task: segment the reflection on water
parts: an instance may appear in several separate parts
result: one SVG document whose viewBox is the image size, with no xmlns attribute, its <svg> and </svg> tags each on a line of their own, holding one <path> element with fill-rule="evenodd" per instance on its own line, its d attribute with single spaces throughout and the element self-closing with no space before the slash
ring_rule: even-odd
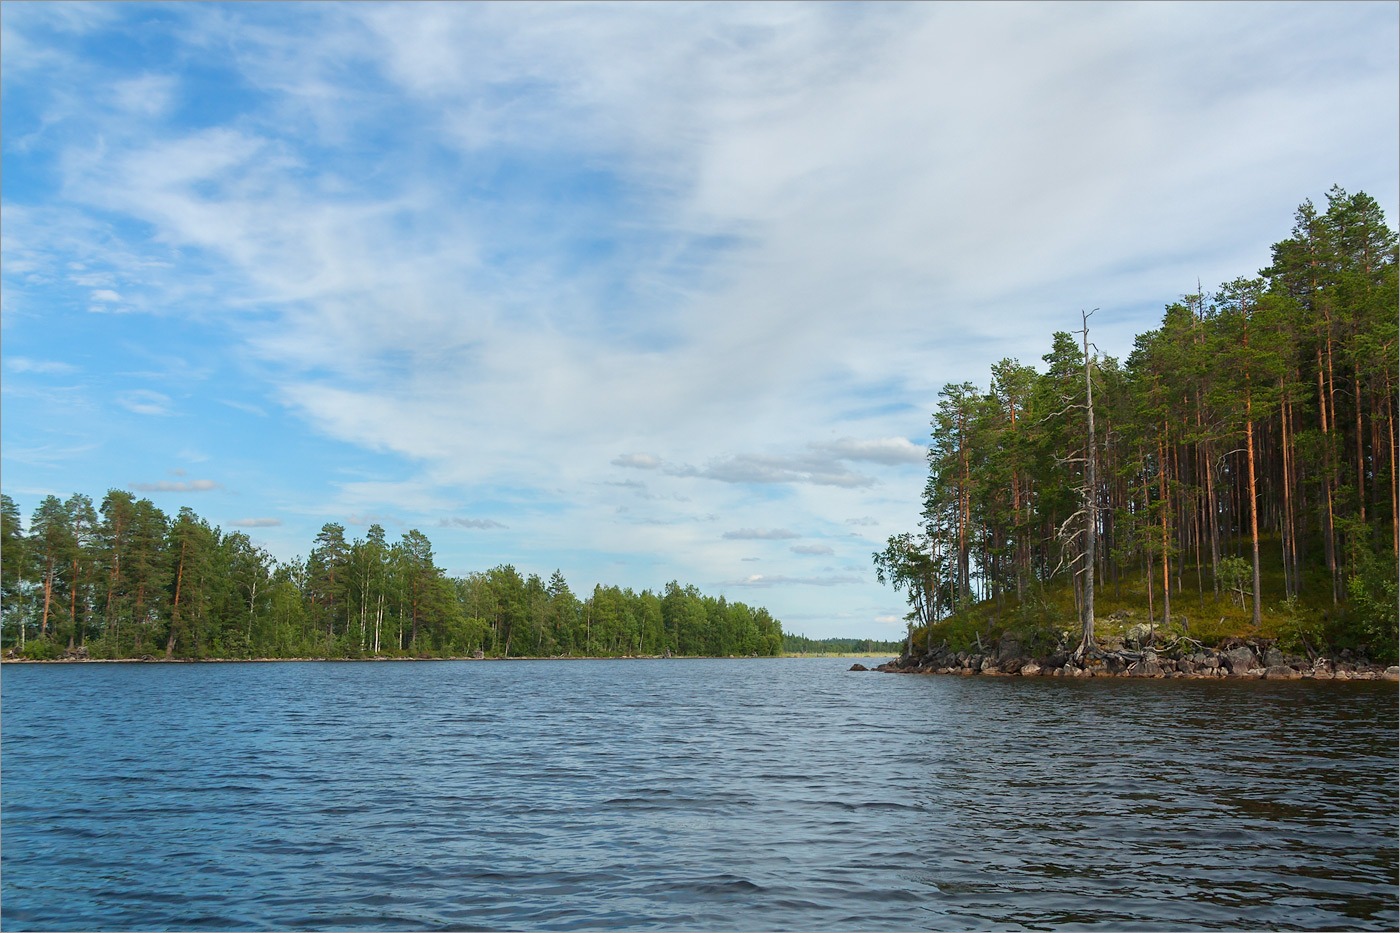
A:
<svg viewBox="0 0 1400 933">
<path fill-rule="evenodd" d="M 6 666 L 3 675 L 0 927 L 19 929 L 916 929 L 1053 928 L 1396 929 L 1397 921 L 1397 701 L 1393 683 L 1158 681 L 929 677 L 850 673 L 839 659 L 790 660 Z"/>
</svg>

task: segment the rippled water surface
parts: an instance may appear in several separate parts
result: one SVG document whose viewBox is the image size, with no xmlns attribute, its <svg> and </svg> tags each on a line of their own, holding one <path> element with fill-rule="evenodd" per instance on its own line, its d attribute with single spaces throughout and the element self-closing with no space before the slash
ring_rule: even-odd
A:
<svg viewBox="0 0 1400 933">
<path fill-rule="evenodd" d="M 850 660 L 340 663 L 6 666 L 0 734 L 0 925 L 5 929 L 523 929 L 834 930 L 1032 928 L 1397 929 L 1397 692 L 1394 683 L 1215 682 L 926 677 L 847 672 Z"/>
</svg>

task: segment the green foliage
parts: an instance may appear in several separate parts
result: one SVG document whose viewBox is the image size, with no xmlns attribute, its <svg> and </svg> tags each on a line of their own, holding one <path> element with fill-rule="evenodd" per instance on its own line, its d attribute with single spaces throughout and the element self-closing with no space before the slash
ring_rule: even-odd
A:
<svg viewBox="0 0 1400 933">
<path fill-rule="evenodd" d="M 1223 558 L 1220 562 L 1217 576 L 1221 585 L 1230 595 L 1237 606 L 1243 607 L 1252 589 L 1252 569 L 1250 563 L 1240 557 L 1231 556 Z"/>
<path fill-rule="evenodd" d="M 1228 280 L 1212 292 L 1198 288 L 1166 306 L 1159 327 L 1139 335 L 1127 360 L 1091 359 L 1095 440 L 1090 448 L 1084 350 L 1071 333 L 1053 333 L 1040 372 L 1008 359 L 993 364 L 986 392 L 969 382 L 945 385 L 931 418 L 928 473 L 919 532 L 894 535 L 873 556 L 877 577 L 905 594 L 920 638 L 941 631 L 960 649 L 1005 629 L 1044 641 L 1055 630 L 1077 627 L 1088 516 L 1096 517 L 1096 614 L 1121 608 L 1170 631 L 1188 627 L 1197 640 L 1258 636 L 1326 652 L 1349 647 L 1377 657 L 1395 657 L 1397 554 L 1395 400 L 1400 381 L 1400 248 L 1375 199 L 1333 188 L 1323 212 L 1304 201 L 1289 237 L 1273 245 L 1271 266 L 1257 277 Z"/>
<path fill-rule="evenodd" d="M 381 526 L 371 525 L 364 539 L 347 540 L 343 525 L 323 525 L 307 558 L 278 563 L 241 532 L 227 534 L 184 507 L 173 522 L 146 500 L 112 489 L 97 510 L 86 496 L 46 497 L 34 514 L 28 536 L 13 501 L 3 497 L 2 642 L 32 657 L 55 657 L 69 644 L 87 646 L 91 657 L 115 658 L 165 654 L 189 658 L 395 657 L 530 656 L 715 655 L 774 656 L 784 648 L 781 626 L 766 610 L 706 595 L 673 581 L 663 593 L 600 586 L 580 601 L 557 569 L 546 583 L 537 573 L 523 576 L 509 563 L 452 580 L 437 566 L 429 538 L 414 528 L 390 544 Z"/>
<path fill-rule="evenodd" d="M 801 654 L 820 655 L 885 654 L 897 654 L 904 649 L 904 641 L 898 641 L 851 638 L 835 638 L 815 639 L 784 632 L 782 653 L 793 655 Z"/>
<path fill-rule="evenodd" d="M 49 637 L 41 637 L 29 641 L 23 646 L 22 655 L 26 658 L 39 661 L 56 659 L 61 653 L 63 649 L 59 644 Z"/>
<path fill-rule="evenodd" d="M 1392 568 L 1374 559 L 1367 568 L 1349 579 L 1348 591 L 1351 603 L 1349 617 L 1353 624 L 1356 640 L 1365 647 L 1372 659 L 1385 664 L 1395 664 L 1397 659 L 1397 643 L 1400 639 L 1400 587 Z"/>
</svg>

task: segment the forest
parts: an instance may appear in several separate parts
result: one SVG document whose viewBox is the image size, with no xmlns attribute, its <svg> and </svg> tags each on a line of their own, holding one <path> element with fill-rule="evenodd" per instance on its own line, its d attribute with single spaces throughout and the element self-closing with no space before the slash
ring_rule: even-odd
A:
<svg viewBox="0 0 1400 933">
<path fill-rule="evenodd" d="M 452 579 L 436 564 L 429 539 L 417 529 L 390 543 L 382 526 L 369 525 L 365 537 L 348 540 L 342 524 L 324 524 L 307 557 L 279 563 L 241 532 L 225 533 L 185 507 L 172 520 L 150 501 L 113 488 L 97 506 L 86 494 L 42 499 L 25 530 L 16 504 L 4 494 L 0 550 L 0 631 L 6 651 L 35 660 L 77 655 L 93 658 L 272 658 L 449 657 L 460 656 L 517 657 L 677 655 L 702 656 L 776 656 L 783 648 L 782 626 L 764 609 L 701 594 L 695 587 L 670 582 L 661 593 L 599 586 L 581 600 L 557 570 L 547 581 L 506 565 Z"/>
<path fill-rule="evenodd" d="M 1079 331 L 1054 333 L 1041 371 L 1009 358 L 992 365 L 987 389 L 968 383 L 945 385 L 934 413 L 920 531 L 892 536 L 873 557 L 878 577 L 907 594 L 910 644 L 965 646 L 1010 629 L 1024 644 L 1057 640 L 1090 648 L 1097 632 L 1132 622 L 1217 644 L 1229 639 L 1266 638 L 1295 651 L 1353 650 L 1393 663 L 1396 658 L 1400 529 L 1397 525 L 1397 239 L 1374 198 L 1333 187 L 1322 211 L 1306 200 L 1296 211 L 1291 234 L 1273 245 L 1269 268 L 1169 303 L 1158 328 L 1138 336 L 1126 361 L 1099 353 L 1092 342 L 1093 312 L 1076 315 Z"/>
</svg>

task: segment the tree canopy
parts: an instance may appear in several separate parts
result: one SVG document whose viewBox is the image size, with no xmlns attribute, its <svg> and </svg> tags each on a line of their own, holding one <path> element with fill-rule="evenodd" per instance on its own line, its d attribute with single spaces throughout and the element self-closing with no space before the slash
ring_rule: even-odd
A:
<svg viewBox="0 0 1400 933">
<path fill-rule="evenodd" d="M 893 536 L 873 558 L 878 576 L 908 594 L 911 624 L 931 635 L 934 625 L 972 611 L 1026 618 L 1056 590 L 1071 592 L 1075 606 L 1085 605 L 1086 551 L 1101 586 L 1123 604 L 1136 599 L 1156 625 L 1182 624 L 1185 604 L 1198 619 L 1218 617 L 1221 604 L 1249 610 L 1241 631 L 1217 631 L 1220 636 L 1270 631 L 1301 644 L 1360 647 L 1378 658 L 1395 658 L 1400 535 L 1397 523 L 1397 239 L 1373 198 L 1332 188 L 1323 211 L 1304 201 L 1289 235 L 1273 245 L 1271 265 L 1260 273 L 1189 294 L 1167 306 L 1159 328 L 1138 336 L 1126 361 L 1084 350 L 1068 331 L 1053 334 L 1040 371 L 1008 358 L 993 365 L 986 391 L 969 383 L 945 385 L 934 413 L 920 531 Z M 1088 444 L 1086 397 L 1091 384 L 1097 443 Z M 1086 549 L 1083 517 L 1090 513 L 1099 548 Z"/>
<path fill-rule="evenodd" d="M 52 657 L 67 649 L 86 648 L 89 656 L 111 658 L 154 656 L 202 658 L 416 656 L 484 656 L 778 655 L 784 646 L 781 624 L 764 609 L 713 597 L 673 581 L 660 593 L 600 586 L 580 600 L 557 569 L 547 581 L 507 564 L 452 579 L 435 562 L 431 541 L 415 528 L 391 544 L 381 525 L 370 525 L 364 537 L 348 539 L 343 525 L 327 522 L 316 536 L 307 557 L 279 563 L 241 532 L 226 533 L 184 507 L 172 519 L 148 500 L 111 489 L 96 508 L 88 496 L 46 497 L 34 511 L 27 533 L 18 508 L 8 495 L 0 495 L 0 614 L 4 646 L 34 657 Z"/>
</svg>

